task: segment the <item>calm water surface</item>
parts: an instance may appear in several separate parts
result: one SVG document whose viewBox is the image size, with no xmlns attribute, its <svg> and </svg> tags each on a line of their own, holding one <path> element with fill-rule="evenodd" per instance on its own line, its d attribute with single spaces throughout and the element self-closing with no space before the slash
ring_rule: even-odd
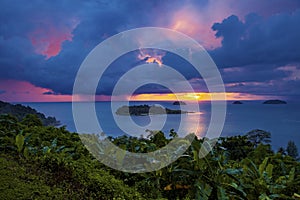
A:
<svg viewBox="0 0 300 200">
<path fill-rule="evenodd" d="M 272 136 L 272 143 L 274 150 L 282 146 L 286 147 L 288 141 L 293 140 L 298 147 L 300 144 L 300 103 L 292 102 L 281 105 L 266 105 L 259 101 L 250 101 L 240 105 L 234 105 L 228 101 L 226 118 L 224 127 L 221 136 L 229 136 L 243 134 L 254 129 L 261 129 L 271 132 Z M 142 135 L 146 136 L 145 127 L 151 125 L 149 129 L 158 127 L 166 132 L 172 129 L 178 130 L 181 121 L 182 129 L 181 135 L 193 132 L 200 136 L 205 136 L 210 122 L 211 112 L 211 106 L 209 102 L 201 102 L 199 105 L 199 112 L 179 115 L 159 115 L 147 116 L 115 116 L 118 121 L 125 121 L 131 118 L 141 128 L 135 130 L 131 135 L 136 136 Z M 72 112 L 72 103 L 58 102 L 60 103 L 21 103 L 32 107 L 48 116 L 55 116 L 64 125 L 66 125 L 68 130 L 76 132 Z M 123 135 L 124 133 L 116 124 L 113 116 L 116 109 L 115 107 L 112 113 L 110 102 L 96 102 L 95 106 L 97 114 L 98 120 L 104 132 L 108 135 L 114 136 Z M 178 109 L 190 111 L 188 105 L 172 105 L 172 102 L 131 102 L 131 105 L 141 105 L 145 104 L 150 105 L 158 104 L 171 109 Z M 132 130 L 130 126 L 125 123 L 123 125 L 124 129 Z M 120 107 L 126 104 L 122 102 L 119 102 Z M 157 125 L 162 123 L 162 127 Z"/>
</svg>

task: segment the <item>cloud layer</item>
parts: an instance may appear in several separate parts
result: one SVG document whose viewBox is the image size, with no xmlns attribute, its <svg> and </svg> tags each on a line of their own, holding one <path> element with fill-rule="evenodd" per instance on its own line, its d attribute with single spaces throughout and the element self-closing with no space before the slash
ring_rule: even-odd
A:
<svg viewBox="0 0 300 200">
<path fill-rule="evenodd" d="M 74 80 L 78 69 L 83 60 L 94 47 L 102 41 L 118 32 L 133 28 L 148 26 L 160 26 L 180 31 L 194 38 L 201 44 L 205 46 L 220 69 L 228 92 L 240 92 L 263 95 L 272 95 L 290 97 L 300 96 L 300 82 L 299 78 L 300 62 L 300 2 L 296 0 L 236 1 L 231 0 L 171 1 L 75 1 L 68 0 L 56 1 L 43 1 L 33 0 L 30 4 L 26 2 L 5 0 L 0 2 L 0 68 L 0 80 L 9 80 L 24 81 L 45 89 L 45 95 L 52 95 L 71 94 Z M 145 60 L 138 60 L 138 51 L 114 61 L 103 80 L 104 87 L 99 88 L 98 94 L 110 94 L 117 79 L 129 69 Z M 195 87 L 197 91 L 206 91 L 206 86 L 200 75 L 195 73 L 191 66 L 167 52 L 161 59 L 166 64 L 173 66 L 186 76 Z M 138 93 L 148 92 L 155 86 L 148 86 Z M 162 87 L 155 87 L 156 92 L 168 92 Z M 5 94 L 6 88 L 2 86 L 0 93 Z"/>
</svg>

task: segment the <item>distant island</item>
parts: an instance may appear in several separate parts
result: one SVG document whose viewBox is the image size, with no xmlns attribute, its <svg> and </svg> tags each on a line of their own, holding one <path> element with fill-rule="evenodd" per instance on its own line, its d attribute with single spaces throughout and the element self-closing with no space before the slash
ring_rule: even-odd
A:
<svg viewBox="0 0 300 200">
<path fill-rule="evenodd" d="M 186 105 L 186 103 L 182 101 L 177 101 L 173 102 L 173 105 Z"/>
<path fill-rule="evenodd" d="M 5 114 L 10 114 L 16 117 L 20 121 L 28 114 L 33 114 L 37 116 L 42 122 L 43 125 L 46 126 L 56 126 L 60 125 L 60 121 L 57 121 L 55 117 L 50 117 L 52 116 L 47 117 L 43 114 L 28 106 L 24 106 L 20 104 L 18 104 L 14 105 L 6 102 L 0 101 L 0 115 Z"/>
<path fill-rule="evenodd" d="M 240 101 L 235 101 L 231 104 L 244 104 Z"/>
<path fill-rule="evenodd" d="M 287 102 L 286 101 L 278 100 L 268 100 L 262 103 L 265 104 L 287 104 Z"/>
<path fill-rule="evenodd" d="M 186 111 L 178 110 L 174 110 L 153 105 L 154 106 L 144 105 L 135 105 L 133 106 L 123 106 L 117 109 L 116 114 L 119 115 L 133 115 L 140 116 L 149 115 L 168 114 L 182 114 L 189 113 Z"/>
</svg>

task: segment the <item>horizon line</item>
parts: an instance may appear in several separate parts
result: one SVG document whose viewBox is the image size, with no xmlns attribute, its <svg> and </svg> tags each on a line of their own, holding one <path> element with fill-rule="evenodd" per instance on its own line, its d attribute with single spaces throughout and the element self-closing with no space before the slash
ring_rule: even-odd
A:
<svg viewBox="0 0 300 200">
<path fill-rule="evenodd" d="M 105 102 L 176 102 L 173 100 L 128 100 L 130 101 L 124 100 L 111 100 L 113 101 L 105 100 L 86 101 L 6 101 L 0 100 L 0 101 L 8 103 L 18 104 L 25 103 L 74 103 L 80 103 Z M 257 101 L 276 100 L 283 100 L 281 99 L 264 99 L 266 100 L 258 99 L 250 99 L 248 100 L 199 100 L 201 101 L 193 100 L 186 100 L 183 102 L 190 102 L 194 103 L 197 102 L 199 103 L 204 102 L 216 102 L 223 101 L 230 102 L 239 101 L 243 102 L 248 101 L 246 102 Z"/>
</svg>

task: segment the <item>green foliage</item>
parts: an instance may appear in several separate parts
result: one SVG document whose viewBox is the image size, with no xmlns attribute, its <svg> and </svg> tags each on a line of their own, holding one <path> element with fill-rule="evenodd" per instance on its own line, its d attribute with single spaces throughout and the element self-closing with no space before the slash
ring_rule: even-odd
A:
<svg viewBox="0 0 300 200">
<path fill-rule="evenodd" d="M 286 150 L 282 147 L 280 147 L 277 152 L 283 155 L 286 155 Z"/>
<path fill-rule="evenodd" d="M 250 152 L 254 150 L 254 148 L 253 144 L 249 141 L 247 136 L 231 136 L 233 137 L 221 138 L 220 139 L 222 143 L 222 147 L 227 151 L 230 160 L 241 160 L 247 157 L 247 156 Z"/>
<path fill-rule="evenodd" d="M 269 133 L 260 130 L 256 130 L 244 136 L 237 136 L 210 140 L 206 138 L 200 139 L 192 135 L 194 139 L 191 145 L 183 155 L 170 165 L 159 170 L 147 173 L 135 174 L 125 173 L 108 168 L 93 158 L 81 142 L 78 134 L 69 132 L 63 127 L 58 128 L 42 126 L 38 117 L 29 114 L 21 121 L 10 115 L 1 115 L 0 120 L 0 199 L 205 199 L 209 200 L 220 199 L 292 199 L 298 198 L 300 189 L 300 165 L 289 149 L 290 156 L 279 153 L 275 154 L 271 149 Z M 171 141 L 184 145 L 186 141 L 178 137 L 177 133 L 171 130 L 168 139 L 162 131 L 148 131 L 148 138 L 141 138 L 122 136 L 114 138 L 109 138 L 113 143 L 121 148 L 134 153 L 145 153 L 155 151 L 166 145 Z M 217 145 L 209 152 L 199 150 L 203 149 L 211 150 L 212 143 Z M 290 143 L 290 148 L 295 150 L 295 144 Z M 204 158 L 202 153 L 208 153 Z"/>
<path fill-rule="evenodd" d="M 25 138 L 22 134 L 22 132 L 16 136 L 16 144 L 18 152 L 20 153 L 23 149 L 24 142 Z"/>
<path fill-rule="evenodd" d="M 42 122 L 43 125 L 48 126 L 55 126 L 60 125 L 60 122 L 55 119 L 57 118 L 53 117 L 45 117 L 45 115 L 36 111 L 36 110 L 28 106 L 24 106 L 20 104 L 18 104 L 14 105 L 6 102 L 0 101 L 0 115 L 3 114 L 7 114 L 14 115 L 18 120 L 19 121 L 23 120 L 25 116 L 29 114 L 37 116 Z"/>
<path fill-rule="evenodd" d="M 178 137 L 178 134 L 173 130 L 175 129 L 171 129 L 170 132 L 169 136 L 172 138 L 174 138 Z"/>
<path fill-rule="evenodd" d="M 6 152 L 1 152 L 1 173 L 1 188 L 5 188 L 0 193 L 0 199 L 16 199 L 20 198 L 29 199 L 75 199 L 140 199 L 141 196 L 137 190 L 126 185 L 121 180 L 117 180 L 114 176 L 106 172 L 107 169 L 91 157 L 91 156 L 82 144 L 77 134 L 66 131 L 64 127 L 58 128 L 41 126 L 37 121 L 37 117 L 30 116 L 20 123 L 15 120 L 11 120 L 11 117 L 5 116 L 0 119 L 1 124 L 0 129 L 3 136 L 11 136 L 12 140 L 0 140 L 6 143 L 1 145 L 5 149 L 10 146 L 15 147 Z"/>
<path fill-rule="evenodd" d="M 253 130 L 247 133 L 246 135 L 249 141 L 252 142 L 255 147 L 259 145 L 260 144 L 269 144 L 271 141 L 271 133 L 263 130 L 258 129 L 254 129 L 256 130 Z"/>
<path fill-rule="evenodd" d="M 28 172 L 28 168 L 22 165 L 21 165 L 12 158 L 8 156 L 4 156 L 7 158 L 3 158 L 1 154 L 0 161 L 0 199 L 12 200 L 19 199 L 63 199 L 64 195 L 64 188 L 52 187 L 48 186 L 39 176 Z"/>
<path fill-rule="evenodd" d="M 272 150 L 271 151 L 271 147 L 272 146 L 268 145 L 259 144 L 253 151 L 249 152 L 248 156 L 246 156 L 254 162 L 254 163 L 258 165 L 259 164 L 266 158 L 264 157 L 272 156 L 274 154 Z"/>
<path fill-rule="evenodd" d="M 21 123 L 29 127 L 34 126 L 42 126 L 42 122 L 36 115 L 32 114 L 28 114 L 22 119 Z"/>
<path fill-rule="evenodd" d="M 161 131 L 147 131 L 150 133 L 149 136 L 148 136 L 153 143 L 154 144 L 159 148 L 164 147 L 168 142 L 168 141 L 165 137 L 164 133 Z"/>
<path fill-rule="evenodd" d="M 244 167 L 245 175 L 242 180 L 245 185 L 245 192 L 249 195 L 247 195 L 249 199 L 279 199 L 277 198 L 286 199 L 291 199 L 292 195 L 292 192 L 287 192 L 295 182 L 299 182 L 299 177 L 295 180 L 295 168 L 291 169 L 290 173 L 287 174 L 283 172 L 280 174 L 274 174 L 273 170 L 274 166 L 271 162 L 271 158 L 266 157 L 261 164 L 257 167 L 252 161 L 248 159 L 243 162 L 245 162 Z M 299 190 L 299 185 L 298 188 Z"/>
</svg>

